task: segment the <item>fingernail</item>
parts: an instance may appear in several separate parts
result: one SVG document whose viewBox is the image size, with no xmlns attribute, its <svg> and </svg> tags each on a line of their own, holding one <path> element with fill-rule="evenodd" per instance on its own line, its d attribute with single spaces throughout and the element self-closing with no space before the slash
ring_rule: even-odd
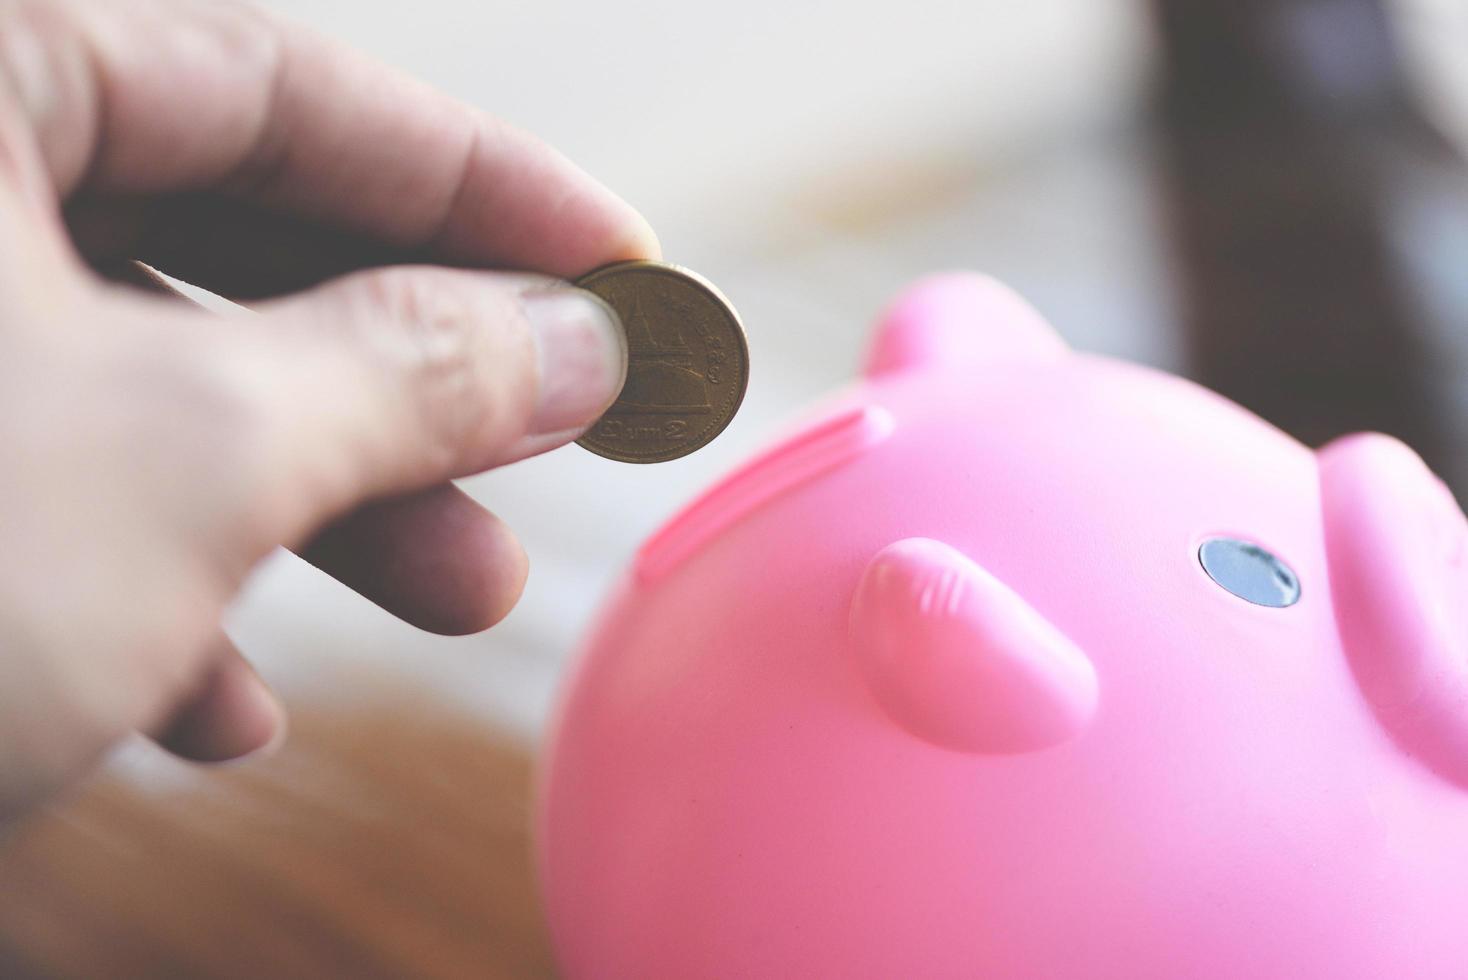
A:
<svg viewBox="0 0 1468 980">
<path fill-rule="evenodd" d="M 622 326 L 610 307 L 591 293 L 570 287 L 528 293 L 524 299 L 524 309 L 535 336 L 539 354 L 540 382 L 537 406 L 528 431 L 533 435 L 583 428 L 595 421 L 618 396 L 625 378 L 627 358 L 626 341 Z"/>
</svg>

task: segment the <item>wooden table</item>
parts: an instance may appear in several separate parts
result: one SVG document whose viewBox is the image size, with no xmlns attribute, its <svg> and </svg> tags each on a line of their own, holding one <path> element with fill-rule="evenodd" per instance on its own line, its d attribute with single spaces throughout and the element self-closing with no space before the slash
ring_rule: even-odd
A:
<svg viewBox="0 0 1468 980">
<path fill-rule="evenodd" d="M 400 683 L 377 685 L 358 677 L 352 706 L 294 705 L 292 738 L 279 756 L 262 762 L 198 771 L 133 746 L 128 764 L 23 825 L 0 857 L 0 970 L 3 977 L 168 978 L 529 978 L 555 975 L 532 884 L 527 835 L 531 772 L 527 750 L 425 692 L 405 694 Z M 159 767 L 145 779 L 129 778 L 137 766 Z"/>
</svg>

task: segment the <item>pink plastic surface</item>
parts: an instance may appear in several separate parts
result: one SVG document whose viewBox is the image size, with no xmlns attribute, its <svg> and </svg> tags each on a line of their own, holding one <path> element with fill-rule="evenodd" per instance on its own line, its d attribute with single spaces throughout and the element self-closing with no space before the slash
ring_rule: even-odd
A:
<svg viewBox="0 0 1468 980">
<path fill-rule="evenodd" d="M 1172 376 L 1068 351 L 1032 310 L 1000 285 L 956 274 L 918 284 L 884 316 L 863 381 L 693 505 L 650 541 L 601 618 L 563 700 L 542 780 L 538 854 L 547 909 L 562 965 L 570 978 L 1442 978 L 1468 978 L 1468 525 L 1448 492 L 1407 447 L 1384 436 L 1352 436 L 1315 453 L 1222 398 Z M 1287 563 L 1300 580 L 1300 601 L 1283 609 L 1251 604 L 1219 586 L 1199 564 L 1200 543 L 1219 535 L 1258 544 Z"/>
</svg>

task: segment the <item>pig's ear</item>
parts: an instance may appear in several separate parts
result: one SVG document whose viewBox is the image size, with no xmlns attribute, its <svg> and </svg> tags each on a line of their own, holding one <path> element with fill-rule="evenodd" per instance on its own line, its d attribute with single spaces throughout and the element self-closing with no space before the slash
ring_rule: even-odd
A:
<svg viewBox="0 0 1468 980">
<path fill-rule="evenodd" d="M 1070 640 L 1006 585 L 952 547 L 931 539 L 911 538 L 887 546 L 869 563 L 852 602 L 850 626 L 854 651 L 874 697 L 891 718 L 913 734 L 939 746 L 964 752 L 1006 754 L 1032 751 L 1059 744 L 1078 734 L 1094 715 L 1098 696 L 1097 679 L 1091 662 Z"/>
<path fill-rule="evenodd" d="M 1068 349 L 1061 338 L 1030 305 L 1007 287 L 990 278 L 972 273 L 948 273 L 921 280 L 902 293 L 882 315 L 863 370 L 868 377 L 913 369 L 958 370 L 981 363 L 1025 361 L 1058 357 Z"/>
</svg>

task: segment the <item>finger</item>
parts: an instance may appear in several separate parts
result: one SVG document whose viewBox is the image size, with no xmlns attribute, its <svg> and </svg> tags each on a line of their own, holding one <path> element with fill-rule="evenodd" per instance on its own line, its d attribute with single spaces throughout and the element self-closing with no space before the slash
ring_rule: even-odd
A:
<svg viewBox="0 0 1468 980">
<path fill-rule="evenodd" d="M 219 634 L 210 666 L 199 686 L 152 736 L 161 746 L 180 757 L 201 762 L 220 762 L 234 759 L 276 746 L 283 740 L 287 728 L 284 708 L 247 661 L 238 652 L 227 638 Z"/>
<path fill-rule="evenodd" d="M 147 0 L 122 5 L 109 2 L 13 0 L 1 9 L 0 65 L 27 108 L 43 160 L 62 198 L 84 183 L 94 192 L 127 196 L 211 189 L 324 225 L 374 238 L 392 249 L 426 250 L 453 262 L 515 266 L 569 276 L 610 260 L 656 254 L 652 232 L 634 211 L 545 144 L 342 46 L 247 5 Z"/>
<path fill-rule="evenodd" d="M 305 559 L 396 616 L 423 629 L 446 635 L 462 635 L 481 631 L 499 622 L 513 607 L 522 593 L 528 569 L 524 551 L 506 524 L 449 483 L 425 491 L 361 507 L 327 527 L 299 552 Z M 128 262 L 114 277 L 148 290 L 181 299 L 169 284 L 145 266 Z"/>
<path fill-rule="evenodd" d="M 252 379 L 262 417 L 255 466 L 264 479 L 259 493 L 274 543 L 292 542 L 362 503 L 416 491 L 568 442 L 600 416 L 619 392 L 626 370 L 625 340 L 614 313 L 595 296 L 543 278 L 427 267 L 408 267 L 358 273 L 295 297 L 260 304 L 261 316 L 230 337 L 224 351 L 241 376 Z"/>
<path fill-rule="evenodd" d="M 505 617 L 523 592 L 528 566 L 523 549 L 507 525 L 450 484 L 407 497 L 369 504 L 327 527 L 300 552 L 302 557 L 393 614 L 425 630 L 446 635 L 462 635 L 486 629 Z"/>
</svg>

